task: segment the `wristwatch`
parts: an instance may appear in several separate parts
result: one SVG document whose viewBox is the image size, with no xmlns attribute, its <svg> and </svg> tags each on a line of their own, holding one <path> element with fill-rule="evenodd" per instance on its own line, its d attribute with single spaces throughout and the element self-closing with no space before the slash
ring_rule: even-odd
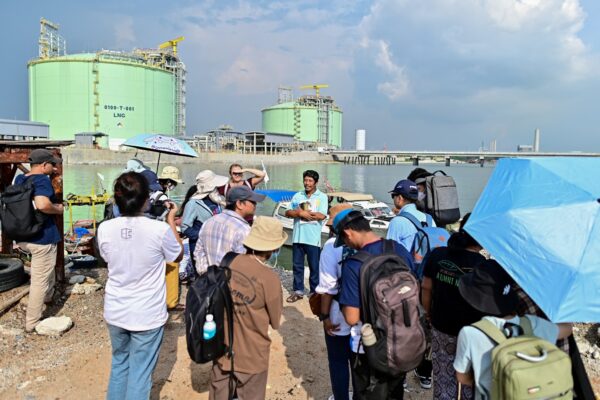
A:
<svg viewBox="0 0 600 400">
<path fill-rule="evenodd" d="M 319 321 L 321 321 L 321 322 L 329 318 L 331 316 L 328 314 L 320 314 L 319 317 Z"/>
</svg>

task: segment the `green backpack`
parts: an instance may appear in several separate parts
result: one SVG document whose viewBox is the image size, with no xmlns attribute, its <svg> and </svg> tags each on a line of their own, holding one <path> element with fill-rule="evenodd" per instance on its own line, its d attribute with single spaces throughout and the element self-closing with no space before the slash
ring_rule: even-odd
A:
<svg viewBox="0 0 600 400">
<path fill-rule="evenodd" d="M 568 355 L 549 342 L 533 335 L 532 323 L 526 316 L 519 320 L 524 333 L 522 336 L 507 338 L 501 330 L 491 322 L 483 319 L 471 325 L 481 331 L 497 344 L 492 351 L 492 381 L 491 400 L 562 399 L 573 399 L 573 380 L 571 370 L 571 362 Z"/>
</svg>

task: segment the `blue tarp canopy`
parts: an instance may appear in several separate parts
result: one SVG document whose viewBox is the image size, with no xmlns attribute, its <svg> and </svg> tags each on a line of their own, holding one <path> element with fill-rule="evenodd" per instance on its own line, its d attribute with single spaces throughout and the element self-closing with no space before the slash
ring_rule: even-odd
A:
<svg viewBox="0 0 600 400">
<path fill-rule="evenodd" d="M 275 202 L 286 201 L 290 201 L 297 192 L 289 190 L 269 189 L 262 190 L 255 190 L 255 192 L 265 195 Z"/>
</svg>

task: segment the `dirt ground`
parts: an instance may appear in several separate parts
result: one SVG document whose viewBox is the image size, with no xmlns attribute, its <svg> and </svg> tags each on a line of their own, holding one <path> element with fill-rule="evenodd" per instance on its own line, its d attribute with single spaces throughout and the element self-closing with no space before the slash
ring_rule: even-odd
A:
<svg viewBox="0 0 600 400">
<path fill-rule="evenodd" d="M 61 337 L 48 337 L 35 334 L 25 334 L 22 330 L 26 298 L 0 317 L 0 399 L 105 399 L 110 367 L 110 344 L 107 329 L 102 317 L 103 289 L 88 295 L 55 295 L 55 304 L 47 310 L 47 314 L 57 316 L 65 315 L 72 318 L 74 326 Z M 267 399 L 279 400 L 304 399 L 325 400 L 331 395 L 326 354 L 321 323 L 310 312 L 308 302 L 304 300 L 291 305 L 285 304 L 282 323 L 279 330 L 270 332 L 272 341 L 267 394 Z M 153 376 L 152 399 L 168 400 L 173 399 L 208 399 L 209 366 L 195 364 L 188 358 L 185 340 L 185 323 L 182 312 L 171 312 L 166 328 L 157 368 Z M 414 377 L 410 375 L 408 392 L 404 398 L 410 400 L 431 398 L 431 391 L 421 389 Z M 104 285 L 106 278 L 106 269 L 80 271 Z M 288 272 L 280 272 L 286 296 L 291 279 Z M 596 383 L 600 374 L 596 367 L 591 372 Z M 66 285 L 60 288 L 68 293 L 72 285 Z"/>
</svg>

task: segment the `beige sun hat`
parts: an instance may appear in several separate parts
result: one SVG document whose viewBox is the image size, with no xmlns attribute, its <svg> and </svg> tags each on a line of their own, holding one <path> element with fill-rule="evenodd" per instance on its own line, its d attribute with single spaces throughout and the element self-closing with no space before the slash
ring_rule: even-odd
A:
<svg viewBox="0 0 600 400">
<path fill-rule="evenodd" d="M 215 189 L 218 187 L 223 186 L 229 181 L 229 178 L 227 177 L 215 174 L 212 170 L 204 170 L 197 174 L 195 179 L 196 181 L 197 192 L 193 197 L 197 199 L 200 199 L 205 197 Z"/>
<path fill-rule="evenodd" d="M 179 184 L 183 184 L 184 183 L 182 179 L 180 177 L 180 172 L 178 168 L 177 167 L 168 165 L 164 167 L 161 173 L 158 177 L 158 179 L 169 179 Z"/>
<path fill-rule="evenodd" d="M 329 213 L 328 219 L 326 223 L 326 226 L 332 226 L 334 218 L 335 218 L 338 213 L 346 209 L 349 209 L 353 207 L 348 203 L 343 203 L 341 204 L 335 204 L 337 205 L 331 207 Z"/>
<path fill-rule="evenodd" d="M 284 232 L 282 223 L 273 217 L 259 216 L 255 218 L 250 232 L 243 242 L 244 245 L 249 248 L 258 251 L 273 251 L 279 249 L 286 241 L 288 237 L 287 233 Z"/>
</svg>

